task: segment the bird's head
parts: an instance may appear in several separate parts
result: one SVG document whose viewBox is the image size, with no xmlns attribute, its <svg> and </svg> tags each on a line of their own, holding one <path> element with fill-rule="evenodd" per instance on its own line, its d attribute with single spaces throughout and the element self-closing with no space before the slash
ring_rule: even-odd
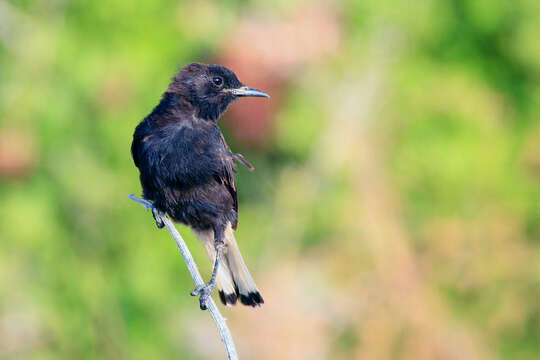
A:
<svg viewBox="0 0 540 360">
<path fill-rule="evenodd" d="M 211 120 L 216 121 L 232 102 L 239 97 L 270 97 L 266 92 L 245 86 L 230 69 L 220 65 L 195 63 L 191 63 L 182 68 L 178 74 L 174 76 L 166 92 L 177 94 L 194 107 L 200 117 Z"/>
</svg>

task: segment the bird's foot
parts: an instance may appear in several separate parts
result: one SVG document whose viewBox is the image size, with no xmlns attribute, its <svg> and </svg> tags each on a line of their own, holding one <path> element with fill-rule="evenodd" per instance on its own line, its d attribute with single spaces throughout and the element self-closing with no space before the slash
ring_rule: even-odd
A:
<svg viewBox="0 0 540 360">
<path fill-rule="evenodd" d="M 207 309 L 207 305 L 206 304 L 212 292 L 215 287 L 215 281 L 211 281 L 209 282 L 198 286 L 192 291 L 191 291 L 190 295 L 193 296 L 199 295 L 200 307 L 201 310 L 205 310 Z"/>
<path fill-rule="evenodd" d="M 163 228 L 164 227 L 164 223 L 162 219 L 165 215 L 165 213 L 164 213 L 158 209 L 153 205 L 151 209 L 152 209 L 152 214 L 158 228 L 159 229 Z"/>
</svg>

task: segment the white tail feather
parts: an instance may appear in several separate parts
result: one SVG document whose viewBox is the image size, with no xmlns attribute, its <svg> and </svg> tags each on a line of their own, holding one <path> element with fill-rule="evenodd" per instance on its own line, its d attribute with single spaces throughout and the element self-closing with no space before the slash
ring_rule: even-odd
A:
<svg viewBox="0 0 540 360">
<path fill-rule="evenodd" d="M 244 261 L 239 249 L 230 223 L 229 223 L 225 231 L 225 243 L 227 246 L 227 250 L 225 259 L 232 274 L 234 281 L 236 284 L 241 295 L 242 294 L 247 295 L 252 292 L 258 292 L 257 288 Z"/>
</svg>

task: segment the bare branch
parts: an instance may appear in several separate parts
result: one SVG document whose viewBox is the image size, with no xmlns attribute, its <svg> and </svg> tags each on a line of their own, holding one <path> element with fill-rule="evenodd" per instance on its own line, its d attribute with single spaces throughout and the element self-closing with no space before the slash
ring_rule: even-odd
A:
<svg viewBox="0 0 540 360">
<path fill-rule="evenodd" d="M 197 287 L 205 284 L 199 272 L 196 264 L 188 248 L 183 239 L 173 224 L 167 216 L 156 215 L 159 216 L 170 233 L 177 245 L 180 252 L 183 257 L 194 283 Z M 224 343 L 227 354 L 228 360 L 238 360 L 238 356 L 236 351 L 234 342 L 231 334 L 226 324 L 226 320 L 221 314 L 212 298 L 210 297 L 207 302 L 207 308 L 211 315 L 217 327 L 221 337 L 222 342 Z M 152 209 L 152 202 L 138 197 L 130 193 L 129 198 L 142 204 L 147 209 Z"/>
</svg>

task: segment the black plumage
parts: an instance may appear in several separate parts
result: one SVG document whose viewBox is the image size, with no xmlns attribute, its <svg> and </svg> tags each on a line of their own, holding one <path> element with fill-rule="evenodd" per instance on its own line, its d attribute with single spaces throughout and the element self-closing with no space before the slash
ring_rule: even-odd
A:
<svg viewBox="0 0 540 360">
<path fill-rule="evenodd" d="M 144 198 L 153 201 L 155 210 L 167 213 L 173 220 L 190 226 L 200 238 L 214 263 L 214 270 L 211 279 L 204 288 L 195 289 L 201 296 L 201 308 L 205 309 L 205 303 L 214 286 L 216 277 L 222 303 L 234 305 L 238 297 L 242 303 L 253 306 L 262 304 L 263 300 L 248 272 L 235 242 L 233 232 L 238 223 L 238 202 L 234 174 L 236 170 L 235 160 L 253 168 L 240 154 L 234 154 L 227 144 L 217 124 L 218 118 L 236 98 L 243 96 L 269 96 L 264 92 L 244 86 L 232 71 L 223 66 L 193 63 L 184 67 L 171 81 L 160 102 L 146 118 L 136 127 L 131 150 L 134 162 L 139 169 Z"/>
</svg>

